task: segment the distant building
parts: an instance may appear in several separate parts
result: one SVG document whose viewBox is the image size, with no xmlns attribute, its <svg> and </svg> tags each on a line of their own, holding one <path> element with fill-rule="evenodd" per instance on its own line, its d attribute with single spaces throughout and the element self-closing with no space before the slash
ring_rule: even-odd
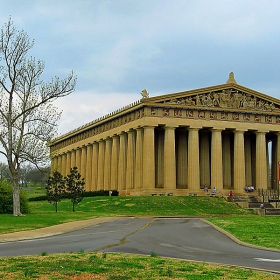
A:
<svg viewBox="0 0 280 280">
<path fill-rule="evenodd" d="M 64 174 L 69 173 L 70 167 L 77 166 L 86 183 L 85 190 L 119 190 L 120 195 L 143 195 L 160 194 L 187 195 L 191 193 L 202 193 L 205 185 L 209 188 L 217 187 L 217 194 L 228 194 L 230 189 L 235 193 L 245 193 L 244 187 L 253 185 L 255 189 L 276 189 L 278 185 L 278 163 L 280 159 L 280 100 L 242 86 L 236 83 L 232 72 L 226 84 L 219 85 L 154 97 L 150 97 L 146 90 L 142 90 L 142 99 L 134 103 L 107 115 L 53 140 L 50 144 L 52 164 L 52 171 L 56 170 Z"/>
</svg>

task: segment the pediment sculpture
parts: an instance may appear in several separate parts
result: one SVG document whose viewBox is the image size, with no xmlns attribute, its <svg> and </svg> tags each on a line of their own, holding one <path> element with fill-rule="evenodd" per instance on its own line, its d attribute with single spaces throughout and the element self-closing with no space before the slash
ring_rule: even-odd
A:
<svg viewBox="0 0 280 280">
<path fill-rule="evenodd" d="M 173 98 L 169 100 L 164 101 L 164 103 L 171 104 L 179 104 L 189 106 L 207 107 L 224 108 L 245 109 L 250 110 L 269 111 L 273 111 L 276 109 L 276 105 L 272 102 L 267 101 L 247 93 L 231 89 L 226 89 L 228 90 L 224 90 L 189 96 L 177 98 Z"/>
</svg>

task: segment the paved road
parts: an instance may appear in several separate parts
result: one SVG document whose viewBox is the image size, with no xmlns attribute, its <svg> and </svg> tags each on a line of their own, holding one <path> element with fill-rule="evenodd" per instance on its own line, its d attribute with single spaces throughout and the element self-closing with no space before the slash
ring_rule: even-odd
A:
<svg viewBox="0 0 280 280">
<path fill-rule="evenodd" d="M 0 243 L 0 256 L 11 256 L 47 253 L 72 252 L 80 251 L 89 252 L 93 251 L 112 252 L 123 252 L 149 255 L 153 252 L 160 256 L 219 263 L 271 270 L 280 272 L 280 252 L 276 252 L 251 248 L 237 244 L 228 237 L 201 220 L 193 218 L 123 218 L 90 227 L 84 229 L 71 232 L 50 237 L 21 241 L 4 243 Z"/>
</svg>

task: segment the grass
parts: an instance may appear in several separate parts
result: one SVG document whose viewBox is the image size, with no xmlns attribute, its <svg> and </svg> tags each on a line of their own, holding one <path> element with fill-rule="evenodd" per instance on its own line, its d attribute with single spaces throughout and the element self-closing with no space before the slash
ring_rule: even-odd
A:
<svg viewBox="0 0 280 280">
<path fill-rule="evenodd" d="M 31 214 L 20 217 L 14 217 L 11 215 L 1 215 L 0 234 L 22 230 L 27 230 L 45 227 L 76 220 L 87 219 L 96 217 L 115 216 L 193 216 L 204 217 L 220 215 L 230 215 L 253 216 L 252 212 L 247 210 L 242 209 L 232 203 L 225 202 L 223 198 L 199 197 L 189 197 L 185 196 L 179 197 L 175 196 L 171 197 L 164 196 L 130 197 L 100 197 L 84 198 L 82 202 L 78 204 L 76 212 L 72 212 L 72 206 L 70 200 L 64 200 L 59 203 L 58 208 L 58 212 L 56 213 L 53 205 L 45 201 L 30 202 Z"/>
<path fill-rule="evenodd" d="M 0 266 L 0 279 L 61 279 L 78 279 L 82 280 L 91 279 L 109 279 L 113 280 L 144 279 L 188 279 L 192 280 L 233 279 L 244 279 L 253 280 L 257 279 L 268 280 L 279 279 L 279 276 L 270 275 L 254 271 L 234 267 L 222 266 L 198 262 L 193 262 L 163 258 L 153 256 L 153 257 L 134 255 L 106 253 L 73 253 L 69 254 L 56 254 L 44 256 L 31 256 L 7 258 L 2 258 Z"/>
<path fill-rule="evenodd" d="M 280 228 L 279 217 L 275 216 L 241 216 L 236 216 L 232 217 L 218 217 L 208 218 L 206 219 L 221 228 L 237 237 L 241 241 L 259 246 L 262 246 L 270 248 L 275 248 L 280 250 L 280 241 L 279 236 Z"/>
<path fill-rule="evenodd" d="M 257 245 L 280 249 L 278 233 L 280 229 L 279 217 L 262 217 L 254 215 L 252 211 L 242 209 L 232 203 L 225 202 L 222 198 L 200 197 L 158 197 L 100 197 L 86 198 L 78 205 L 76 213 L 71 211 L 71 204 L 69 200 L 64 200 L 59 203 L 59 212 L 55 213 L 54 206 L 44 201 L 30 203 L 32 213 L 21 217 L 14 217 L 10 215 L 1 215 L 0 233 L 4 233 L 32 229 L 49 226 L 75 220 L 87 219 L 96 217 L 113 216 L 179 216 L 202 217 L 219 226 L 243 241 Z M 105 253 L 85 253 L 81 251 L 80 253 L 50 255 L 46 252 L 42 252 L 40 256 L 11 257 L 1 258 L 0 267 L 0 279 L 119 279 L 201 279 L 279 279 L 279 276 L 264 274 L 249 270 L 226 266 L 161 258 L 153 251 L 150 256 L 140 256 Z"/>
</svg>

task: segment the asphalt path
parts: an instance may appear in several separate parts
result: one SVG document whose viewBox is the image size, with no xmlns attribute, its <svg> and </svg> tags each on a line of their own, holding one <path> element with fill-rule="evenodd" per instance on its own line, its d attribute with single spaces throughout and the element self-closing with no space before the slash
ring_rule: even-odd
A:
<svg viewBox="0 0 280 280">
<path fill-rule="evenodd" d="M 0 243 L 0 256 L 16 256 L 40 254 L 45 253 L 86 252 L 117 252 L 150 255 L 154 253 L 160 256 L 207 262 L 211 262 L 230 265 L 242 266 L 270 271 L 280 272 L 280 252 L 277 252 L 248 247 L 238 244 L 231 239 L 202 220 L 195 218 L 122 218 L 112 221 L 92 226 L 79 230 L 49 237 L 2 243 Z"/>
</svg>

